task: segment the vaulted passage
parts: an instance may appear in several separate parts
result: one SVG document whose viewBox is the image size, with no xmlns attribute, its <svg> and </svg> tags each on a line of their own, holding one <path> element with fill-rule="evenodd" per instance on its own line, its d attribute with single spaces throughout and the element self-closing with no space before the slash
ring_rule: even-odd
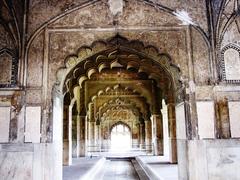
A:
<svg viewBox="0 0 240 180">
<path fill-rule="evenodd" d="M 177 156 L 175 112 L 175 92 L 180 86 L 178 79 L 177 81 L 179 70 L 171 64 L 170 56 L 165 54 L 159 54 L 157 50 L 151 46 L 145 47 L 140 41 L 130 41 L 118 35 L 104 42 L 101 41 L 93 43 L 92 47 L 84 47 L 80 49 L 76 56 L 69 56 L 66 62 L 67 68 L 58 71 L 60 84 L 59 88 L 64 94 L 63 145 L 63 165 L 72 165 L 72 157 L 101 155 L 108 156 L 110 151 L 122 156 L 121 152 L 129 151 L 133 157 L 139 154 L 160 155 L 166 157 L 171 163 L 177 163 Z M 149 57 L 148 52 L 155 52 Z M 100 48 L 94 52 L 95 47 Z"/>
</svg>

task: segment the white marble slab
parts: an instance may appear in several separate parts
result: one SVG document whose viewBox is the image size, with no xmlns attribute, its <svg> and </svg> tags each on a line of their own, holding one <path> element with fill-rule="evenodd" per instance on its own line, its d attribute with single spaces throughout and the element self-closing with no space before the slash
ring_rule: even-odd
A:
<svg viewBox="0 0 240 180">
<path fill-rule="evenodd" d="M 10 107 L 0 107 L 0 143 L 8 142 L 9 140 L 9 133 L 10 117 Z"/>
<path fill-rule="evenodd" d="M 3 180 L 31 180 L 32 178 L 32 168 L 33 156 L 32 152 L 0 152 L 0 179 Z"/>
<path fill-rule="evenodd" d="M 63 146 L 62 142 L 63 143 L 62 139 L 63 139 L 62 135 L 63 119 L 63 103 L 61 99 L 57 97 L 54 97 L 53 100 L 53 135 L 54 153 L 53 162 L 54 162 L 52 171 L 54 172 L 53 175 L 52 179 L 57 179 L 61 180 L 62 178 L 62 167 L 63 161 L 62 163 Z"/>
<path fill-rule="evenodd" d="M 225 69 L 226 77 L 227 80 L 239 80 L 240 78 L 240 59 L 239 52 L 237 50 L 233 49 L 228 49 L 224 54 Z"/>
<path fill-rule="evenodd" d="M 240 102 L 228 102 L 229 111 L 230 125 L 231 133 L 231 137 L 240 137 Z"/>
<path fill-rule="evenodd" d="M 40 133 L 41 115 L 41 108 L 40 106 L 36 106 L 34 107 L 26 107 L 26 116 L 25 133 L 25 142 L 39 143 L 40 141 Z"/>
<path fill-rule="evenodd" d="M 212 101 L 199 101 L 195 104 L 197 104 L 197 108 L 198 124 L 198 132 L 201 139 L 206 138 L 213 138 L 215 137 L 214 126 L 215 122 L 214 107 L 214 102 Z"/>
<path fill-rule="evenodd" d="M 222 147 L 220 148 L 211 148 L 207 149 L 207 154 L 208 154 L 207 158 L 208 164 L 208 176 L 210 180 L 239 180 L 240 178 L 240 173 L 239 169 L 240 165 L 240 147 Z"/>
<path fill-rule="evenodd" d="M 176 106 L 176 129 L 177 139 L 186 139 L 186 125 L 185 110 L 184 103 L 182 103 Z"/>
</svg>

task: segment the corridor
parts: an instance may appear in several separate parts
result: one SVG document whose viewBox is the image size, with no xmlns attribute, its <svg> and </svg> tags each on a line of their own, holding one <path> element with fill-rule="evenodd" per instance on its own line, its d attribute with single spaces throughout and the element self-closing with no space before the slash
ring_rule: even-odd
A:
<svg viewBox="0 0 240 180">
<path fill-rule="evenodd" d="M 99 157 L 93 156 L 91 159 L 90 157 L 76 158 L 73 159 L 73 164 L 69 166 L 64 166 L 63 171 L 63 180 L 136 180 L 140 179 L 147 180 L 151 179 L 156 180 L 178 180 L 178 169 L 177 164 L 171 164 L 164 162 L 164 158 L 160 156 L 143 155 L 135 157 L 131 156 L 118 156 L 114 155 L 114 156 L 103 157 Z"/>
</svg>

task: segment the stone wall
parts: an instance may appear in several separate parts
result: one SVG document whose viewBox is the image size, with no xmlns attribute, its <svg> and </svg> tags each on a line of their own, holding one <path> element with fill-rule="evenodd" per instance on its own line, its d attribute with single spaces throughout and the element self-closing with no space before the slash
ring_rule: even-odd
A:
<svg viewBox="0 0 240 180">
<path fill-rule="evenodd" d="M 240 174 L 234 170 L 240 165 L 239 158 L 239 153 L 240 147 L 239 140 L 193 140 L 188 142 L 189 154 L 189 168 L 190 166 L 189 173 L 189 179 L 199 180 L 204 179 L 214 180 L 221 179 L 227 179 L 236 180 L 240 178 Z"/>
</svg>

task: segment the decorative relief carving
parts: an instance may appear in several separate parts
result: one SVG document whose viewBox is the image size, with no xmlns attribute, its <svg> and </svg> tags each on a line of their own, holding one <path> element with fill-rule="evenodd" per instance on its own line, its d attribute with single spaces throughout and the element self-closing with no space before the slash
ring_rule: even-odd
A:
<svg viewBox="0 0 240 180">
<path fill-rule="evenodd" d="M 240 47 L 234 44 L 229 44 L 223 48 L 221 52 L 221 69 L 222 75 L 221 73 L 222 79 L 222 80 L 227 82 L 230 83 L 240 83 Z"/>
<path fill-rule="evenodd" d="M 177 89 L 181 86 L 180 77 L 180 72 L 179 68 L 172 64 L 171 59 L 168 55 L 158 51 L 159 50 L 152 46 L 145 46 L 142 42 L 134 40 L 129 42 L 126 38 L 119 36 L 121 35 L 117 35 L 108 41 L 99 41 L 95 42 L 89 47 L 84 46 L 78 51 L 77 55 L 70 56 L 66 58 L 65 64 L 65 68 L 60 69 L 57 73 L 59 89 L 61 91 L 66 85 L 66 80 L 73 74 L 74 77 L 78 77 L 75 73 L 79 71 L 74 71 L 79 65 L 84 67 L 82 75 L 79 81 L 82 84 L 85 80 L 90 79 L 92 75 L 103 70 L 103 69 L 117 67 L 121 66 L 122 68 L 127 69 L 134 68 L 139 72 L 143 72 L 148 74 L 148 76 L 154 79 L 158 82 L 161 87 L 167 84 L 167 87 L 174 87 Z M 172 82 L 163 82 L 164 75 L 170 76 L 172 78 Z M 124 59 L 125 61 L 121 60 Z"/>
<path fill-rule="evenodd" d="M 1 54 L 0 57 L 0 84 L 10 84 L 11 82 L 11 78 L 12 62 L 12 57 L 7 53 L 5 52 Z"/>
<path fill-rule="evenodd" d="M 17 82 L 18 64 L 18 62 L 13 52 L 8 49 L 4 49 L 0 50 L 0 88 L 4 88 L 15 87 Z"/>
</svg>

